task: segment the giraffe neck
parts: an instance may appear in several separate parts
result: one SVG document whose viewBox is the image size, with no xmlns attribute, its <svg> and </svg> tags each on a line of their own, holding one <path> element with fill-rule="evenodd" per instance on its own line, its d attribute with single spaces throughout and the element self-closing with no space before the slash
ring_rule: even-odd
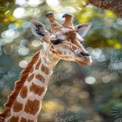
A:
<svg viewBox="0 0 122 122">
<path fill-rule="evenodd" d="M 37 119 L 39 114 L 41 110 L 42 101 L 47 89 L 48 83 L 52 74 L 54 68 L 58 61 L 57 59 L 49 58 L 51 57 L 49 53 L 47 53 L 46 49 L 44 46 L 42 50 L 39 54 L 39 56 L 35 63 L 33 64 L 31 69 L 28 74 L 28 76 L 25 80 L 16 98 L 13 103 L 13 104 L 10 109 L 10 111 L 8 115 L 5 119 L 5 122 L 37 122 Z"/>
</svg>

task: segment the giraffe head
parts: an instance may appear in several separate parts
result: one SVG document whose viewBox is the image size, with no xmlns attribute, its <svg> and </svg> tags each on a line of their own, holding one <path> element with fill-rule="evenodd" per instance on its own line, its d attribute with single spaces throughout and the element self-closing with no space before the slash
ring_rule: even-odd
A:
<svg viewBox="0 0 122 122">
<path fill-rule="evenodd" d="M 89 23 L 82 24 L 75 26 L 74 26 L 72 22 L 73 16 L 70 14 L 64 14 L 63 17 L 65 19 L 63 24 L 60 24 L 57 22 L 53 13 L 47 13 L 46 16 L 49 20 L 50 22 L 50 26 L 49 31 L 46 30 L 43 24 L 35 20 L 32 20 L 31 23 L 31 29 L 33 34 L 37 37 L 41 38 L 43 41 L 44 42 L 43 45 L 44 46 L 45 44 L 48 45 L 45 50 L 47 53 L 51 54 L 52 57 L 56 57 L 59 59 L 61 59 L 69 61 L 73 61 L 78 63 L 82 65 L 87 65 L 92 63 L 92 60 L 90 55 L 86 50 L 82 44 L 83 40 L 84 42 L 83 38 L 86 34 L 90 28 L 91 26 L 91 24 Z"/>
</svg>

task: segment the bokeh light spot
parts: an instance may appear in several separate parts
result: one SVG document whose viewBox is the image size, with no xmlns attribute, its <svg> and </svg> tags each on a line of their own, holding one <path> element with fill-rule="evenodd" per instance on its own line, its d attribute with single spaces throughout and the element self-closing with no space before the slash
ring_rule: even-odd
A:
<svg viewBox="0 0 122 122">
<path fill-rule="evenodd" d="M 20 41 L 20 45 L 23 46 L 27 46 L 29 43 L 30 42 L 26 39 L 24 39 Z"/>
<path fill-rule="evenodd" d="M 20 7 L 19 7 L 15 9 L 13 13 L 13 16 L 17 18 L 23 18 L 25 14 L 26 13 L 24 8 Z"/>
<path fill-rule="evenodd" d="M 117 43 L 113 46 L 117 49 L 121 49 L 121 47 L 122 47 L 120 43 Z"/>
<path fill-rule="evenodd" d="M 63 9 L 67 12 L 75 13 L 76 11 L 76 9 L 70 6 L 68 6 Z"/>
<path fill-rule="evenodd" d="M 25 56 L 26 55 L 29 53 L 29 49 L 23 46 L 21 47 L 20 47 L 18 51 L 19 55 Z"/>
<path fill-rule="evenodd" d="M 34 40 L 33 39 L 32 44 L 34 47 L 39 47 L 42 43 L 41 44 L 40 40 Z"/>
<path fill-rule="evenodd" d="M 94 77 L 90 76 L 85 78 L 85 82 L 88 84 L 93 84 L 97 81 L 96 80 Z"/>
<path fill-rule="evenodd" d="M 22 68 L 26 68 L 27 64 L 28 64 L 27 61 L 23 60 L 19 62 L 19 66 Z"/>
<path fill-rule="evenodd" d="M 17 26 L 14 24 L 10 24 L 9 27 L 9 29 L 17 29 Z"/>
<path fill-rule="evenodd" d="M 22 6 L 27 6 L 28 5 L 26 0 L 16 0 L 16 4 Z"/>
<path fill-rule="evenodd" d="M 52 0 L 54 1 L 50 0 L 46 0 L 46 1 L 49 7 L 50 6 L 57 6 L 59 4 L 59 0 Z"/>
<path fill-rule="evenodd" d="M 14 36 L 15 32 L 13 29 L 7 29 L 9 30 L 5 31 L 5 35 L 6 37 L 10 37 Z"/>
<path fill-rule="evenodd" d="M 31 27 L 30 26 L 30 22 L 29 21 L 25 21 L 24 23 L 23 21 L 22 27 L 25 28 Z"/>
<path fill-rule="evenodd" d="M 35 7 L 42 3 L 44 1 L 40 0 L 29 0 L 28 3 L 30 6 Z"/>
</svg>

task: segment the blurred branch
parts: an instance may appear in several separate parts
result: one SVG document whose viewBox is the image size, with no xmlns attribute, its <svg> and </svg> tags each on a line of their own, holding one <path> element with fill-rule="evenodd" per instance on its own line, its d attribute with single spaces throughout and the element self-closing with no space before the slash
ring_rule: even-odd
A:
<svg viewBox="0 0 122 122">
<path fill-rule="evenodd" d="M 122 1 L 118 0 L 89 0 L 90 3 L 100 8 L 112 10 L 118 17 L 122 17 Z"/>
</svg>

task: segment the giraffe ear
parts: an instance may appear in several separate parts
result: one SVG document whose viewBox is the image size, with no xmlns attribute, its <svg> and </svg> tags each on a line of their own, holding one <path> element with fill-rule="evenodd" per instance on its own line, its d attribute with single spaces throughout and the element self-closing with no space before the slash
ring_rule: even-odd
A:
<svg viewBox="0 0 122 122">
<path fill-rule="evenodd" d="M 90 23 L 85 23 L 83 24 L 77 25 L 75 28 L 77 33 L 82 37 L 84 37 L 89 30 L 92 24 Z"/>
<path fill-rule="evenodd" d="M 45 38 L 43 37 L 49 36 L 49 34 L 45 29 L 44 25 L 41 23 L 35 20 L 31 20 L 31 28 L 32 32 L 36 37 L 41 38 Z"/>
</svg>

